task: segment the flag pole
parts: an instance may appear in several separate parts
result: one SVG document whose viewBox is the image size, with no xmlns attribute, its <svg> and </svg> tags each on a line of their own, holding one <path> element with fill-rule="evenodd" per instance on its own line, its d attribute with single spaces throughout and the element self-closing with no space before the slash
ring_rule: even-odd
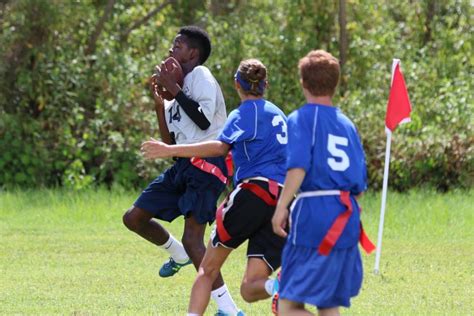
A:
<svg viewBox="0 0 474 316">
<path fill-rule="evenodd" d="M 390 156 L 391 139 L 392 133 L 399 124 L 405 123 L 410 121 L 411 106 L 404 79 L 399 66 L 401 60 L 397 59 L 393 59 L 392 64 L 392 70 L 391 85 L 388 103 L 387 104 L 387 112 L 385 120 L 385 128 L 387 137 L 383 183 L 381 209 L 376 254 L 374 273 L 378 274 L 380 270 L 380 262 L 385 211 L 386 207 L 386 202 L 388 183 Z"/>
<path fill-rule="evenodd" d="M 391 131 L 386 127 L 387 141 L 386 146 L 385 161 L 383 182 L 382 197 L 380 216 L 377 244 L 376 253 L 375 265 L 374 272 L 375 274 L 379 274 L 380 259 L 381 255 L 382 240 L 384 221 L 385 210 L 386 204 L 386 200 L 388 184 L 388 178 L 390 159 L 391 137 Z"/>
<path fill-rule="evenodd" d="M 380 207 L 380 211 L 379 232 L 377 238 L 377 249 L 375 253 L 375 264 L 374 273 L 379 275 L 380 269 L 380 258 L 382 250 L 382 245 L 383 225 L 385 217 L 385 206 L 387 199 L 388 177 L 388 172 L 390 164 L 390 147 L 392 143 L 392 131 L 385 125 L 385 132 L 387 135 L 387 144 L 385 148 L 385 164 L 383 174 L 382 199 L 382 204 Z M 396 66 L 401 60 L 395 57 L 392 61 L 392 77 L 390 81 L 390 88 L 393 84 L 393 78 Z"/>
</svg>

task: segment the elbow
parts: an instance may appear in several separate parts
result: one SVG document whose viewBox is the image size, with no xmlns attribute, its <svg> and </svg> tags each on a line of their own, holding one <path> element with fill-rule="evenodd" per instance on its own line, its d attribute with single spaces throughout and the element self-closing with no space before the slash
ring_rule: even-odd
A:
<svg viewBox="0 0 474 316">
<path fill-rule="evenodd" d="M 228 144 L 221 142 L 220 141 L 220 146 L 218 148 L 218 156 L 226 156 L 228 153 L 230 149 L 230 146 Z"/>
</svg>

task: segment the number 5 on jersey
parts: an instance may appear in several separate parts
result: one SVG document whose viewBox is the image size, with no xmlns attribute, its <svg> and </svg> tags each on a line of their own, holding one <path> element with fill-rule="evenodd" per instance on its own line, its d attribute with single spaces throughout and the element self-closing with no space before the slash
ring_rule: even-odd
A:
<svg viewBox="0 0 474 316">
<path fill-rule="evenodd" d="M 337 147 L 337 145 L 347 147 L 348 145 L 348 139 L 344 137 L 341 137 L 330 134 L 328 134 L 327 148 L 329 152 L 333 157 L 327 159 L 328 164 L 332 170 L 337 171 L 345 171 L 350 165 L 350 161 L 348 156 L 343 149 Z M 338 158 L 337 160 L 334 158 Z"/>
</svg>

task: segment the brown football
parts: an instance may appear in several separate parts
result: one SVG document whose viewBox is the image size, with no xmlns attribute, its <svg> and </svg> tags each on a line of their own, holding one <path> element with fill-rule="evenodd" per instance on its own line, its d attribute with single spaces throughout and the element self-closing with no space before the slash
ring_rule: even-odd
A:
<svg viewBox="0 0 474 316">
<path fill-rule="evenodd" d="M 171 72 L 179 86 L 182 87 L 183 85 L 184 76 L 181 65 L 179 63 L 176 59 L 172 57 L 168 57 L 163 63 L 167 70 Z M 173 95 L 168 91 L 167 91 L 165 87 L 158 85 L 158 94 L 163 98 L 170 101 L 174 99 Z"/>
</svg>

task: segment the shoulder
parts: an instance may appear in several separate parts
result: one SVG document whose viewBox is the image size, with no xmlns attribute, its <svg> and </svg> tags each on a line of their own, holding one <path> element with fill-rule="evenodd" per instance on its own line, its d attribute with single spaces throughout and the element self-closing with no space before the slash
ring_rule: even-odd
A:
<svg viewBox="0 0 474 316">
<path fill-rule="evenodd" d="M 337 117 L 339 121 L 343 123 L 345 125 L 354 129 L 356 128 L 355 125 L 352 120 L 339 109 L 338 109 L 336 113 L 337 113 Z"/>
<path fill-rule="evenodd" d="M 315 115 L 313 114 L 312 113 L 311 109 L 308 105 L 304 105 L 299 108 L 289 114 L 288 119 L 290 121 L 297 121 L 310 118 L 309 117 L 309 116 L 313 117 Z"/>
<path fill-rule="evenodd" d="M 203 65 L 200 65 L 196 67 L 190 72 L 190 75 L 196 78 L 214 78 L 214 77 L 211 72 L 207 67 Z"/>
<path fill-rule="evenodd" d="M 272 102 L 267 100 L 265 100 L 265 106 L 268 112 L 274 113 L 282 116 L 286 119 L 287 117 L 285 113 L 283 112 L 281 108 L 276 105 Z"/>
</svg>

